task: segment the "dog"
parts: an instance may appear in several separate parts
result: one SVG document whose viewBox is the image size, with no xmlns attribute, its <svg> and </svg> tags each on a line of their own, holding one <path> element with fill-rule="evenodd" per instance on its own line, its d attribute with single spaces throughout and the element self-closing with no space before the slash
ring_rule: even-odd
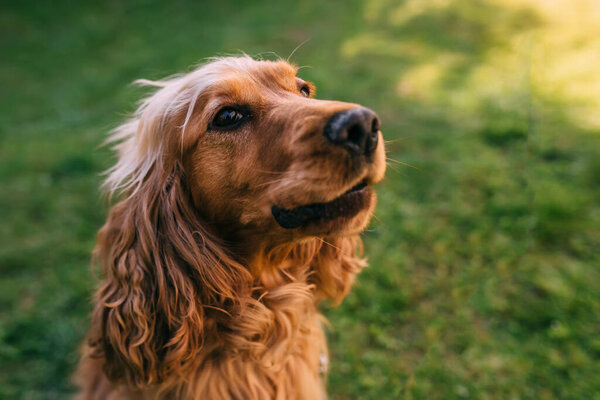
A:
<svg viewBox="0 0 600 400">
<path fill-rule="evenodd" d="M 95 297 L 90 329 L 76 375 L 79 388 L 77 399 L 311 399 L 327 399 L 325 380 L 327 356 L 324 320 L 317 306 L 325 300 L 338 305 L 346 295 L 356 275 L 366 265 L 359 236 L 370 220 L 377 198 L 371 186 L 384 179 L 385 153 L 379 118 L 373 111 L 358 104 L 314 99 L 315 86 L 297 76 L 298 69 L 284 60 L 264 61 L 244 56 L 215 58 L 191 72 L 158 81 L 138 81 L 158 88 L 143 101 L 131 119 L 116 129 L 110 137 L 119 159 L 107 173 L 105 192 L 119 197 L 98 234 L 92 262 L 100 265 L 103 277 Z"/>
</svg>

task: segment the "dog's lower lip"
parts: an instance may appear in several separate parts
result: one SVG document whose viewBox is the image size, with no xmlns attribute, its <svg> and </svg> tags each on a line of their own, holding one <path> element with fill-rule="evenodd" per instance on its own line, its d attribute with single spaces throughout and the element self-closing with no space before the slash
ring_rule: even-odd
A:
<svg viewBox="0 0 600 400">
<path fill-rule="evenodd" d="M 367 194 L 365 190 L 367 186 L 366 181 L 362 181 L 337 198 L 327 203 L 314 203 L 292 209 L 284 209 L 273 205 L 271 211 L 275 219 L 282 228 L 291 229 L 297 228 L 311 221 L 320 220 L 331 220 L 341 216 L 351 217 L 355 215 L 368 204 Z"/>
</svg>

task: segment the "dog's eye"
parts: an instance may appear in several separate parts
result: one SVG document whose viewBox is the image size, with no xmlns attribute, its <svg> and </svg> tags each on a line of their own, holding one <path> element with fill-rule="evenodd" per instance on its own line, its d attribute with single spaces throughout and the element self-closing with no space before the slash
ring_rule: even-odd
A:
<svg viewBox="0 0 600 400">
<path fill-rule="evenodd" d="M 240 109 L 232 107 L 225 107 L 218 112 L 214 118 L 211 124 L 211 128 L 224 129 L 233 129 L 237 127 L 247 120 L 250 114 L 245 110 Z"/>
<path fill-rule="evenodd" d="M 302 85 L 299 90 L 300 90 L 301 94 L 305 97 L 309 97 L 310 95 L 310 87 L 307 85 Z"/>
</svg>

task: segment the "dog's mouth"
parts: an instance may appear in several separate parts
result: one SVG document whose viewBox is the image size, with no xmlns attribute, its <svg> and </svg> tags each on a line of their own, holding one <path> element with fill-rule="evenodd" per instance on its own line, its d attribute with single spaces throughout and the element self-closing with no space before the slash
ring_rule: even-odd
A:
<svg viewBox="0 0 600 400">
<path fill-rule="evenodd" d="M 354 216 L 364 209 L 369 206 L 370 198 L 370 191 L 365 180 L 350 189 L 339 197 L 329 202 L 323 203 L 314 203 L 291 209 L 283 209 L 273 205 L 271 211 L 275 219 L 280 226 L 287 229 L 292 229 L 300 227 L 312 222 L 323 222 L 332 220 L 340 217 L 349 218 Z"/>
</svg>

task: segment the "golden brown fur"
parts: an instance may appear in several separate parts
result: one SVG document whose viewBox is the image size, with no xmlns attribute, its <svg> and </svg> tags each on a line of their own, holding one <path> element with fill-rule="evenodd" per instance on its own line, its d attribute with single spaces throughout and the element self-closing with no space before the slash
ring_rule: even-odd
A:
<svg viewBox="0 0 600 400">
<path fill-rule="evenodd" d="M 77 375 L 81 399 L 326 399 L 321 363 L 326 346 L 318 303 L 327 298 L 339 303 L 347 293 L 355 275 L 364 267 L 358 234 L 368 222 L 376 201 L 369 188 L 365 208 L 350 216 L 315 222 L 296 229 L 282 229 L 270 214 L 273 204 L 288 209 L 311 203 L 325 203 L 337 198 L 359 182 L 375 183 L 382 179 L 385 167 L 382 139 L 370 159 L 349 159 L 345 151 L 325 141 L 322 127 L 335 114 L 358 105 L 303 97 L 298 87 L 314 87 L 296 77 L 296 68 L 283 61 L 269 62 L 242 57 L 217 59 L 188 74 L 149 84 L 159 89 L 142 103 L 132 120 L 117 129 L 112 137 L 120 157 L 109 173 L 106 183 L 108 192 L 121 194 L 99 233 L 94 255 L 105 274 L 95 297 L 92 325 Z M 207 128 L 221 106 L 242 104 L 252 111 L 252 119 L 234 131 L 215 131 Z"/>
</svg>

